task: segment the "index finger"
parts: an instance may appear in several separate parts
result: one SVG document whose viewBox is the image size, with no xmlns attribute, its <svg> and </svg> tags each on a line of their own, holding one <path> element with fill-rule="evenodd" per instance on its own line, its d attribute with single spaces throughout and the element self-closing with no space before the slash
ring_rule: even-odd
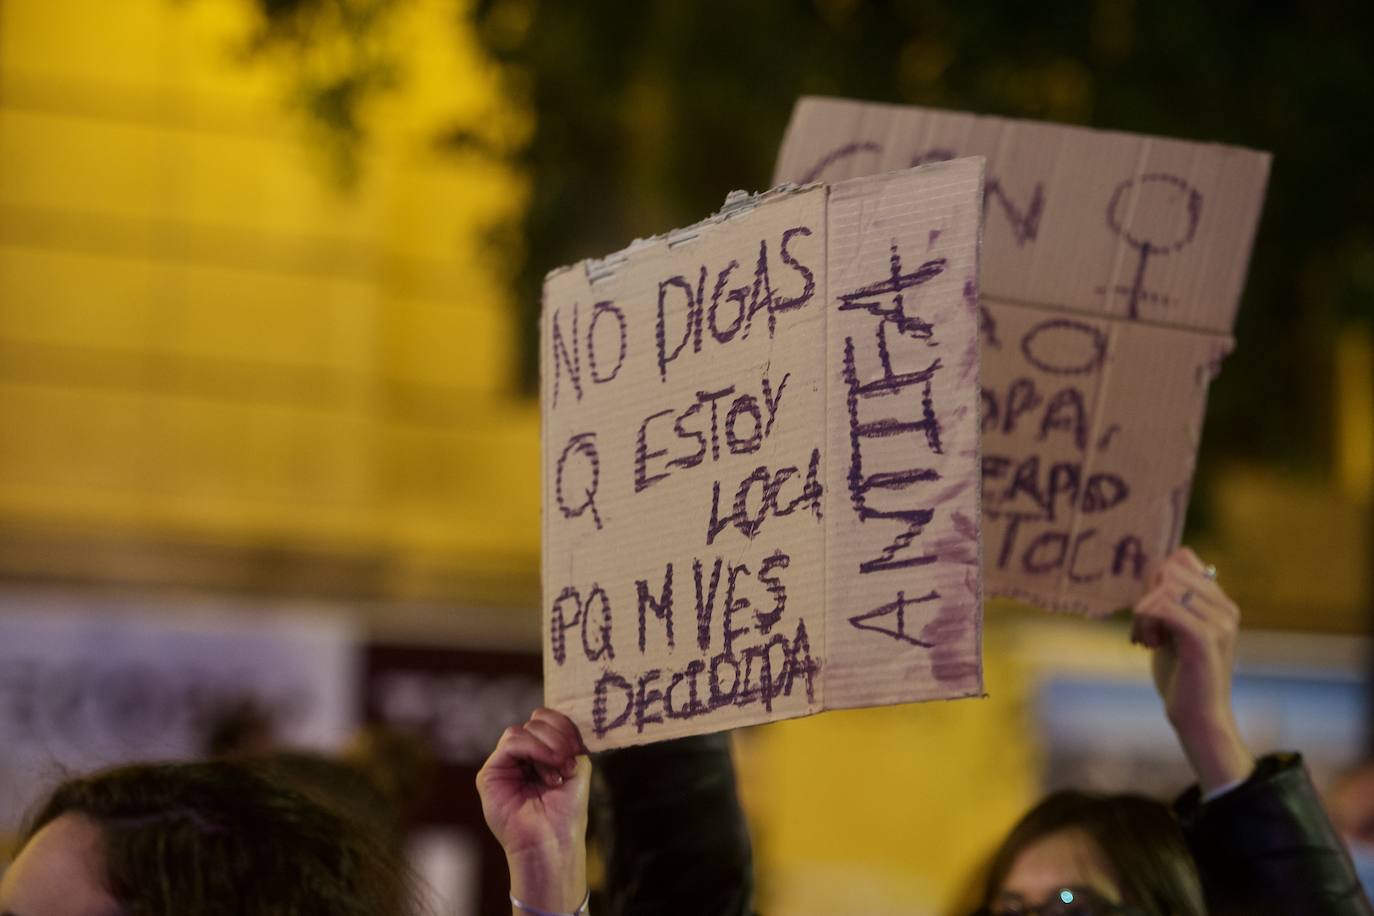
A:
<svg viewBox="0 0 1374 916">
<path fill-rule="evenodd" d="M 542 766 L 552 771 L 560 771 L 566 758 L 561 752 L 545 743 L 523 726 L 511 726 L 505 730 L 485 766 L 494 768 L 530 765 Z"/>
<path fill-rule="evenodd" d="M 1208 567 L 1189 546 L 1181 546 L 1171 557 L 1177 557 L 1189 568 L 1193 571 L 1207 577 Z"/>
<path fill-rule="evenodd" d="M 549 726 L 556 730 L 569 747 L 575 748 L 577 753 L 588 753 L 576 724 L 567 716 L 555 710 L 544 707 L 539 707 L 533 711 L 530 717 L 531 721 L 537 721 Z"/>
</svg>

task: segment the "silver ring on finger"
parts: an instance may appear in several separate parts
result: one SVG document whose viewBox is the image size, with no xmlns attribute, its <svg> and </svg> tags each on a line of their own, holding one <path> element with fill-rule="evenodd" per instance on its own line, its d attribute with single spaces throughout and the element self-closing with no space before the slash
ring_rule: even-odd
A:
<svg viewBox="0 0 1374 916">
<path fill-rule="evenodd" d="M 1207 564 L 1203 570 L 1203 574 L 1209 581 L 1217 581 L 1218 572 L 1217 567 L 1213 564 Z"/>
</svg>

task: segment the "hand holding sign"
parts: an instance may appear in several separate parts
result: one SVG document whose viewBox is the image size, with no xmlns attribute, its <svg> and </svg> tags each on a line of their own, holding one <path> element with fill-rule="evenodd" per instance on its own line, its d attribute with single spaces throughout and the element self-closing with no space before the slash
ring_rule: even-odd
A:
<svg viewBox="0 0 1374 916">
<path fill-rule="evenodd" d="M 1189 548 L 1181 548 L 1170 556 L 1153 577 L 1154 588 L 1136 604 L 1132 639 L 1154 650 L 1153 675 L 1167 716 L 1205 792 L 1245 779 L 1255 762 L 1240 736 L 1231 700 L 1231 683 L 1240 611 L 1215 581 L 1215 571 L 1205 566 Z"/>
<path fill-rule="evenodd" d="M 572 913 L 586 898 L 585 840 L 591 767 L 574 724 L 559 712 L 541 708 L 523 725 L 508 728 L 476 778 L 486 822 L 506 852 L 513 897 L 541 909 Z"/>
</svg>

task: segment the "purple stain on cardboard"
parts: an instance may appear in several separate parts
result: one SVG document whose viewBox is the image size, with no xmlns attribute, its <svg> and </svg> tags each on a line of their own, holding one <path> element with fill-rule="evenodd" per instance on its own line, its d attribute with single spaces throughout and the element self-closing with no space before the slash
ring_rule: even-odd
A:
<svg viewBox="0 0 1374 916">
<path fill-rule="evenodd" d="M 921 629 L 920 640 L 931 644 L 930 661 L 932 674 L 938 682 L 955 686 L 964 692 L 978 692 L 981 688 L 981 667 L 976 645 L 971 649 L 968 637 L 970 626 L 966 608 L 968 600 L 973 600 L 978 593 L 977 570 L 970 570 L 964 580 L 964 592 L 968 599 L 946 601 L 933 618 Z"/>
</svg>

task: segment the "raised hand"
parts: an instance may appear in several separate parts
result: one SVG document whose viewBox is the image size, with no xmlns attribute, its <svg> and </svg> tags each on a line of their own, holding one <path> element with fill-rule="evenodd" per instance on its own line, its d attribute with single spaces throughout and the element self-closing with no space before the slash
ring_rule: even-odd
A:
<svg viewBox="0 0 1374 916">
<path fill-rule="evenodd" d="M 1215 581 L 1215 570 L 1206 566 L 1186 546 L 1172 553 L 1155 573 L 1154 586 L 1134 607 L 1133 640 L 1153 649 L 1153 676 L 1166 713 L 1195 772 L 1204 793 L 1244 780 L 1254 768 L 1254 759 L 1242 741 L 1232 708 L 1231 689 L 1235 645 L 1241 612 Z"/>
<path fill-rule="evenodd" d="M 541 708 L 523 725 L 508 728 L 476 778 L 486 823 L 506 852 L 514 898 L 540 909 L 571 913 L 578 908 L 586 897 L 585 840 L 591 766 L 574 723 L 559 712 Z"/>
</svg>

